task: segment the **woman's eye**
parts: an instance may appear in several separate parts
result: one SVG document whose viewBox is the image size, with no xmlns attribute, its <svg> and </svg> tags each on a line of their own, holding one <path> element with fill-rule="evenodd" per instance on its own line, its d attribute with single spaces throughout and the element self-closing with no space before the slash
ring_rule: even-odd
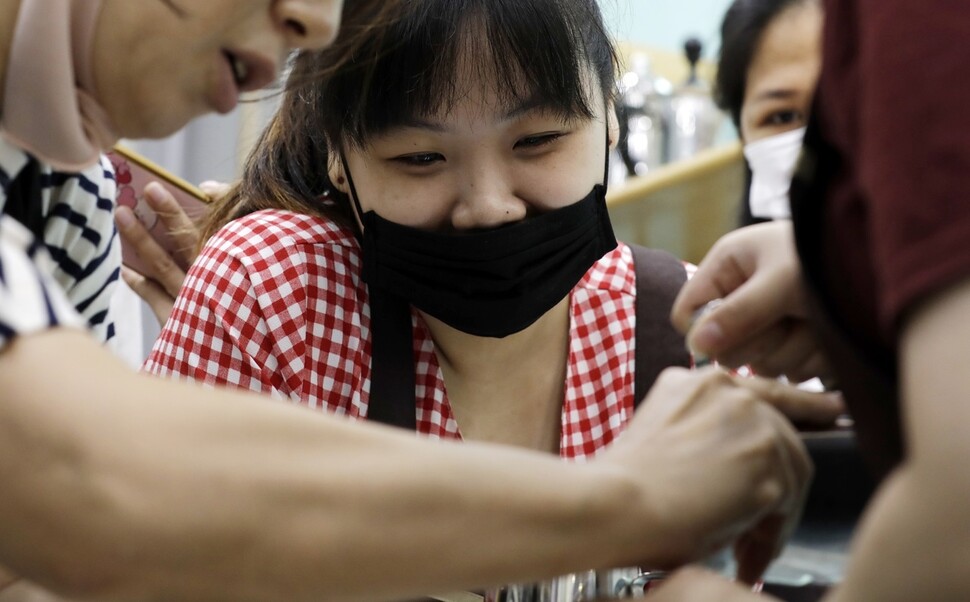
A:
<svg viewBox="0 0 970 602">
<path fill-rule="evenodd" d="M 516 148 L 536 148 L 553 142 L 564 136 L 565 134 L 561 132 L 554 132 L 552 133 L 548 133 L 529 136 L 519 139 L 514 146 Z"/>
<path fill-rule="evenodd" d="M 432 165 L 440 161 L 444 161 L 446 159 L 439 153 L 420 153 L 416 154 L 404 155 L 393 158 L 393 160 L 408 166 L 419 167 L 423 167 Z"/>
<path fill-rule="evenodd" d="M 765 125 L 776 126 L 788 125 L 793 123 L 802 119 L 802 115 L 801 112 L 793 110 L 786 110 L 782 111 L 776 111 L 768 116 L 765 121 Z"/>
</svg>

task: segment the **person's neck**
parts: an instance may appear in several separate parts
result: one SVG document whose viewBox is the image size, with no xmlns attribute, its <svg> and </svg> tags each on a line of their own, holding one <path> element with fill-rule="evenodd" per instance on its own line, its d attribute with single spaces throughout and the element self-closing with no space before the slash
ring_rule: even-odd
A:
<svg viewBox="0 0 970 602">
<path fill-rule="evenodd" d="M 21 0 L 4 0 L 0 2 L 0 114 L 2 114 L 2 110 L 5 88 L 5 79 L 7 71 L 7 65 L 13 40 L 14 33 L 16 26 L 18 12 L 21 4 Z"/>
<path fill-rule="evenodd" d="M 569 297 L 567 296 L 532 325 L 522 331 L 503 338 L 480 337 L 461 332 L 426 314 L 422 313 L 435 344 L 440 362 L 447 364 L 454 373 L 466 378 L 491 378 L 515 372 L 522 367 L 532 365 L 546 352 L 560 348 L 568 340 L 569 324 Z"/>
</svg>

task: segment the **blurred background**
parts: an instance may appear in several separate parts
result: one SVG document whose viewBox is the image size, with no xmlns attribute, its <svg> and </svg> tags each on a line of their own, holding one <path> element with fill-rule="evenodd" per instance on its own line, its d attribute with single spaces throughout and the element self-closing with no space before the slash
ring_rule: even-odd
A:
<svg viewBox="0 0 970 602">
<path fill-rule="evenodd" d="M 698 36 L 708 48 L 716 51 L 719 36 L 718 31 L 721 20 L 730 2 L 726 0 L 680 0 L 673 2 L 666 0 L 601 0 L 600 4 L 607 24 L 617 39 L 637 42 L 671 50 L 679 49 L 688 36 Z"/>
</svg>

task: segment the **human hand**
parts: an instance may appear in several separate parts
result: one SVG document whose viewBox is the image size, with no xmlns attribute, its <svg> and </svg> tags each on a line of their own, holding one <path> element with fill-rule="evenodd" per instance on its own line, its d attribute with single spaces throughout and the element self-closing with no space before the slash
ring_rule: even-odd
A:
<svg viewBox="0 0 970 602">
<path fill-rule="evenodd" d="M 600 457 L 634 468 L 641 477 L 642 506 L 631 508 L 632 530 L 638 525 L 643 529 L 634 544 L 642 547 L 642 565 L 662 569 L 675 568 L 706 557 L 734 542 L 740 578 L 754 582 L 778 552 L 798 521 L 812 474 L 812 465 L 802 442 L 788 420 L 767 403 L 754 387 L 744 386 L 721 370 L 712 367 L 691 371 L 675 368 L 664 370 L 621 438 Z M 784 390 L 777 389 L 775 395 L 784 396 Z"/>
<path fill-rule="evenodd" d="M 841 392 L 819 392 L 803 389 L 778 379 L 755 376 L 734 376 L 737 384 L 750 389 L 761 399 L 783 414 L 798 430 L 818 430 L 836 427 L 837 419 L 845 414 L 847 410 Z"/>
<path fill-rule="evenodd" d="M 768 379 L 755 376 L 744 377 L 733 376 L 737 385 L 747 388 L 782 414 L 798 429 L 818 429 L 834 427 L 837 419 L 847 411 L 842 396 L 839 392 L 814 392 L 801 389 L 777 379 Z M 797 526 L 800 512 L 796 515 L 788 517 L 778 514 L 768 516 L 734 542 L 733 550 L 738 568 L 737 578 L 742 582 L 749 584 L 754 583 L 780 550 L 779 544 L 783 545 Z"/>
<path fill-rule="evenodd" d="M 827 378 L 832 374 L 827 360 L 807 323 L 805 296 L 800 265 L 794 245 L 792 227 L 786 220 L 739 229 L 724 236 L 714 245 L 674 302 L 671 318 L 676 328 L 687 335 L 688 345 L 695 354 L 712 358 L 722 365 L 734 368 L 747 365 L 761 376 L 786 376 L 793 381 L 803 381 L 815 377 Z M 695 320 L 698 311 L 714 299 L 721 299 L 720 303 Z"/>
<path fill-rule="evenodd" d="M 167 321 L 187 272 L 195 258 L 199 242 L 199 231 L 197 225 L 188 216 L 169 191 L 157 182 L 152 182 L 145 187 L 144 196 L 148 205 L 157 215 L 175 241 L 175 251 L 172 255 L 156 241 L 128 207 L 120 206 L 116 209 L 116 221 L 120 236 L 138 255 L 149 268 L 144 275 L 126 266 L 122 266 L 122 276 L 128 286 L 147 302 L 161 325 Z M 213 200 L 220 198 L 228 191 L 230 185 L 214 182 L 205 182 L 199 186 Z"/>
</svg>

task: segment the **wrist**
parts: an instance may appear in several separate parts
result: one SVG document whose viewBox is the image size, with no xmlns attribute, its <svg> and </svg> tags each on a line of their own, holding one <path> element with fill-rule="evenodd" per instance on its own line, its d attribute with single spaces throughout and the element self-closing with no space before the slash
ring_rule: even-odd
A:
<svg viewBox="0 0 970 602">
<path fill-rule="evenodd" d="M 591 568 L 608 568 L 628 566 L 640 566 L 646 568 L 665 566 L 669 564 L 666 551 L 668 541 L 661 531 L 662 523 L 650 490 L 644 486 L 644 479 L 639 478 L 624 466 L 590 464 L 591 473 L 584 516 L 580 521 L 593 527 L 594 531 L 583 534 L 583 541 L 588 541 L 599 553 L 594 557 L 603 561 Z"/>
</svg>

